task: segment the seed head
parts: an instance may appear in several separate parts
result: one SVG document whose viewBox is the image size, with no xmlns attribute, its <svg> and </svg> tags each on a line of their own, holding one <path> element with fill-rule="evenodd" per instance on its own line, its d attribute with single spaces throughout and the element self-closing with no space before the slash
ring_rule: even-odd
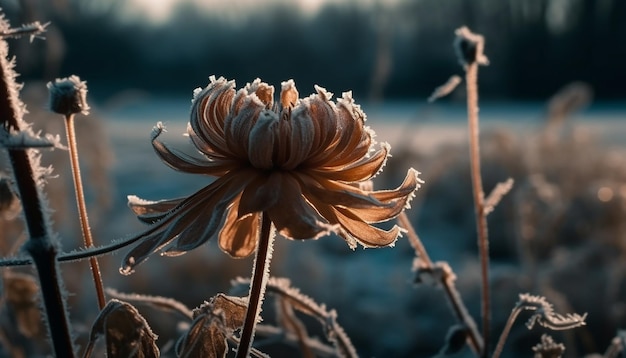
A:
<svg viewBox="0 0 626 358">
<path fill-rule="evenodd" d="M 463 26 L 455 31 L 456 37 L 454 43 L 455 52 L 461 65 L 465 67 L 474 63 L 478 63 L 480 65 L 488 65 L 490 60 L 483 54 L 484 46 L 484 36 L 471 32 L 467 27 Z"/>
<path fill-rule="evenodd" d="M 49 109 L 54 112 L 64 115 L 76 114 L 77 113 L 88 114 L 90 108 L 87 103 L 86 97 L 87 93 L 87 86 L 85 81 L 81 81 L 78 76 L 73 75 L 67 78 L 57 79 L 53 82 L 48 82 L 47 87 L 49 90 Z"/>
</svg>

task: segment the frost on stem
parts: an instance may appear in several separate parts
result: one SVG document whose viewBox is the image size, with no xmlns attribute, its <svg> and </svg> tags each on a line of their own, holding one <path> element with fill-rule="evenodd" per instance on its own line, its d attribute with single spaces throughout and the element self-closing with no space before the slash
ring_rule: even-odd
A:
<svg viewBox="0 0 626 358">
<path fill-rule="evenodd" d="M 51 111 L 67 116 L 74 114 L 81 113 L 85 115 L 89 113 L 89 107 L 86 100 L 87 90 L 86 81 L 81 81 L 78 76 L 73 75 L 66 78 L 57 79 L 53 82 L 50 82 L 46 85 L 49 90 L 49 102 L 48 106 Z"/>
<path fill-rule="evenodd" d="M 565 346 L 561 343 L 556 343 L 552 337 L 544 333 L 541 337 L 541 341 L 531 349 L 534 351 L 534 358 L 558 358 L 562 356 L 565 350 Z"/>
<path fill-rule="evenodd" d="M 428 99 L 428 102 L 431 103 L 435 101 L 440 98 L 444 97 L 453 92 L 456 88 L 462 81 L 461 77 L 457 75 L 453 75 L 448 79 L 446 83 L 436 88 Z"/>
<path fill-rule="evenodd" d="M 484 46 L 484 37 L 481 35 L 473 33 L 467 27 L 463 26 L 455 31 L 456 37 L 453 45 L 458 59 L 461 65 L 465 67 L 475 63 L 482 65 L 488 65 L 490 60 L 483 54 Z"/>
<path fill-rule="evenodd" d="M 554 330 L 565 330 L 586 325 L 585 318 L 586 320 L 587 313 L 583 314 L 582 316 L 576 313 L 570 313 L 563 315 L 554 312 L 553 306 L 542 296 L 535 296 L 528 294 L 520 294 L 516 309 L 531 310 L 536 312 L 530 318 L 526 324 L 528 329 L 532 329 L 535 324 Z"/>
</svg>

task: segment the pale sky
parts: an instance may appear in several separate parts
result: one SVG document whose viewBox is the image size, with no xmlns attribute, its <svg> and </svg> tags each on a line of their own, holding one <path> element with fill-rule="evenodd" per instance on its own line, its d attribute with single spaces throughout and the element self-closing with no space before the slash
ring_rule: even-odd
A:
<svg viewBox="0 0 626 358">
<path fill-rule="evenodd" d="M 149 19 L 158 22 L 166 20 L 169 15 L 176 4 L 185 1 L 195 3 L 200 7 L 219 12 L 243 12 L 264 6 L 271 2 L 277 2 L 284 1 L 290 3 L 297 3 L 302 10 L 307 13 L 313 13 L 319 9 L 323 4 L 330 2 L 338 2 L 338 0 L 132 0 L 127 3 L 129 12 L 147 17 Z"/>
</svg>

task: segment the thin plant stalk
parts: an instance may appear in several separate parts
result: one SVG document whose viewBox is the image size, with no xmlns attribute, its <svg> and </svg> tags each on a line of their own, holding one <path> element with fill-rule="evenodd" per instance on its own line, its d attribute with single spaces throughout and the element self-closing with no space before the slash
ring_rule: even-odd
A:
<svg viewBox="0 0 626 358">
<path fill-rule="evenodd" d="M 69 114 L 65 116 L 65 124 L 67 137 L 72 171 L 80 223 L 85 246 L 90 249 L 94 244 L 88 219 L 80 170 L 74 123 L 74 114 Z M 89 262 L 92 275 L 95 286 L 99 309 L 101 310 L 105 307 L 106 303 L 100 268 L 96 257 L 90 257 Z"/>
<path fill-rule="evenodd" d="M 58 242 L 51 232 L 46 203 L 38 179 L 45 171 L 39 167 L 38 159 L 32 149 L 22 149 L 8 149 L 8 155 L 23 208 L 23 213 L 29 238 L 22 248 L 31 256 L 38 275 L 49 334 L 52 342 L 52 348 L 56 357 L 74 357 L 74 352 L 65 302 L 65 293 L 61 285 L 62 280 L 57 261 L 58 247 Z M 14 81 L 16 75 L 12 69 L 11 63 L 7 60 L 8 46 L 4 40 L 0 38 L 0 130 L 5 130 L 7 134 L 29 130 L 22 117 L 23 113 L 22 104 L 17 95 L 19 86 Z"/>
<path fill-rule="evenodd" d="M 269 266 L 271 259 L 274 236 L 271 232 L 271 221 L 266 213 L 261 214 L 261 230 L 258 242 L 254 264 L 249 296 L 248 305 L 237 350 L 236 358 L 248 358 L 253 340 L 257 321 L 266 288 L 269 275 Z"/>
<path fill-rule="evenodd" d="M 467 342 L 476 355 L 480 355 L 483 350 L 483 340 L 474 320 L 469 313 L 462 300 L 460 295 L 455 286 L 453 281 L 446 275 L 442 275 L 441 281 L 444 291 L 458 321 L 463 323 L 468 330 Z M 420 239 L 413 227 L 405 212 L 402 212 L 398 217 L 398 222 L 403 228 L 407 230 L 407 235 L 411 245 L 416 252 L 417 256 L 426 267 L 433 270 L 435 267 Z"/>
<path fill-rule="evenodd" d="M 522 310 L 520 307 L 515 307 L 511 312 L 508 318 L 505 326 L 500 336 L 492 357 L 493 358 L 499 358 L 503 350 L 506 341 L 512 327 L 517 317 Z"/>
<path fill-rule="evenodd" d="M 477 80 L 478 74 L 478 62 L 473 62 L 465 65 L 466 77 L 468 120 L 471 173 L 477 230 L 482 283 L 481 294 L 482 334 L 484 342 L 484 349 L 482 353 L 482 357 L 487 357 L 488 352 L 491 314 L 490 309 L 489 266 L 489 246 L 486 216 L 484 210 L 484 203 L 485 199 L 484 194 L 481 173 L 479 142 L 478 92 Z"/>
</svg>

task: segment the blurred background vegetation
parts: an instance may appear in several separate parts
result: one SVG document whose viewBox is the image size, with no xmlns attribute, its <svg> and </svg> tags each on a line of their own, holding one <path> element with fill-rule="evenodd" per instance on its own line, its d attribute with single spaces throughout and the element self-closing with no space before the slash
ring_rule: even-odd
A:
<svg viewBox="0 0 626 358">
<path fill-rule="evenodd" d="M 1 0 L 0 4 L 13 24 L 35 21 L 52 22 L 46 41 L 37 41 L 31 45 L 21 42 L 15 51 L 22 80 L 39 79 L 47 80 L 76 73 L 89 82 L 91 93 L 106 95 L 122 89 L 136 89 L 153 93 L 188 95 L 192 88 L 204 85 L 209 75 L 222 75 L 243 84 L 259 77 L 273 85 L 292 77 L 303 91 L 318 83 L 336 93 L 352 88 L 358 98 L 371 100 L 424 97 L 452 74 L 461 72 L 450 47 L 456 27 L 466 25 L 487 38 L 486 52 L 492 63 L 481 75 L 481 95 L 485 98 L 504 100 L 543 100 L 571 81 L 585 81 L 594 89 L 596 100 L 624 99 L 623 67 L 626 62 L 626 2 L 619 0 L 343 0 L 255 1 L 133 0 Z"/>
</svg>

